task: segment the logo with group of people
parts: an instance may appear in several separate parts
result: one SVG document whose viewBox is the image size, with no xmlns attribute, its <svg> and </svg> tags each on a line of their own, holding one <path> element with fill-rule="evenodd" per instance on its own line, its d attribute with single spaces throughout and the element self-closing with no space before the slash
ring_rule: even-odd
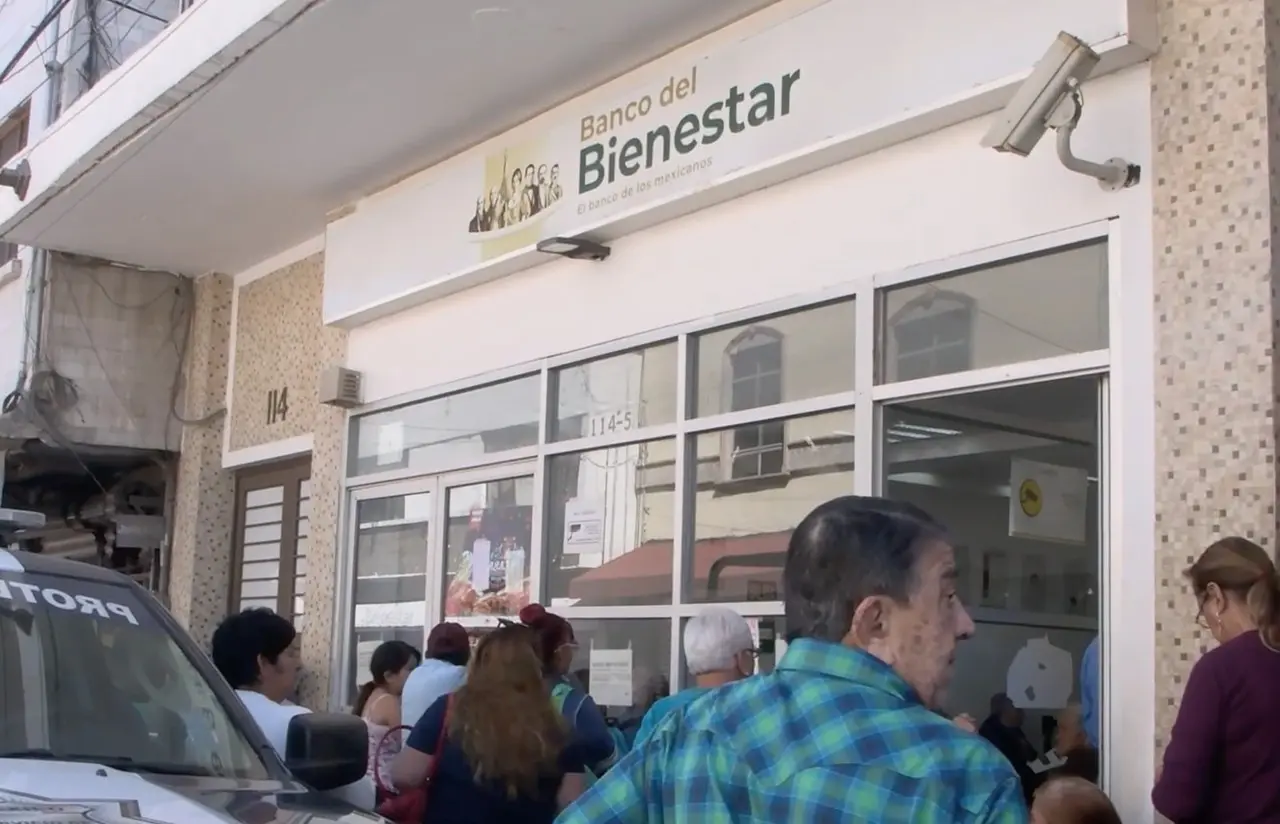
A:
<svg viewBox="0 0 1280 824">
<path fill-rule="evenodd" d="M 486 189 L 476 197 L 473 212 L 468 224 L 468 233 L 476 240 L 481 241 L 493 239 L 517 228 L 523 228 L 538 218 L 544 217 L 555 209 L 564 196 L 560 178 L 560 166 L 559 162 L 532 161 L 521 163 L 513 161 L 509 152 L 504 151 L 501 156 L 500 173 L 494 174 L 495 170 L 486 175 Z M 487 165 L 492 169 L 494 165 L 492 157 Z"/>
</svg>

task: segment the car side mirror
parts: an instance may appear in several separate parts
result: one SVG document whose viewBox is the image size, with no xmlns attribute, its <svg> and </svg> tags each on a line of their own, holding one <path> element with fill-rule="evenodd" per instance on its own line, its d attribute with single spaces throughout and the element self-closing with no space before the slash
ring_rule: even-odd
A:
<svg viewBox="0 0 1280 824">
<path fill-rule="evenodd" d="M 368 760 L 368 729 L 365 722 L 357 716 L 335 713 L 308 713 L 295 716 L 290 720 L 286 741 L 285 764 L 297 779 L 318 791 L 329 791 L 358 781 L 366 775 Z"/>
</svg>

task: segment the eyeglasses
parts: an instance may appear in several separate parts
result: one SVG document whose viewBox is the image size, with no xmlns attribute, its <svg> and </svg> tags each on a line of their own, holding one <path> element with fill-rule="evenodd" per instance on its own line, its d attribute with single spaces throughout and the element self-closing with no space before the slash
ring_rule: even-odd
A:
<svg viewBox="0 0 1280 824">
<path fill-rule="evenodd" d="M 1200 627 L 1206 629 L 1210 629 L 1210 626 L 1204 611 L 1207 605 L 1207 597 L 1198 599 L 1198 608 L 1196 616 L 1196 624 Z"/>
</svg>

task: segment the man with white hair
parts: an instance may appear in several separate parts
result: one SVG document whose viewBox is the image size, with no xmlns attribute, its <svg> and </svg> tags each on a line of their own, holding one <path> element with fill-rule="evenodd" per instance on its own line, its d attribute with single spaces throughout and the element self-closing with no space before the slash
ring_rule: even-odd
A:
<svg viewBox="0 0 1280 824">
<path fill-rule="evenodd" d="M 683 643 L 687 666 L 695 680 L 695 686 L 657 701 L 646 713 L 635 740 L 634 747 L 640 747 L 666 716 L 690 703 L 711 689 L 751 676 L 755 671 L 755 661 L 757 654 L 753 637 L 746 619 L 730 609 L 721 607 L 709 607 L 690 619 L 684 630 Z"/>
</svg>

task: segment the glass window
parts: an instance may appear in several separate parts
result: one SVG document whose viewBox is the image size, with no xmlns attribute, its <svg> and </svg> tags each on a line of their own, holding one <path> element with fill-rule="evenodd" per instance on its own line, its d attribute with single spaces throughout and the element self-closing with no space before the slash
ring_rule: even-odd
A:
<svg viewBox="0 0 1280 824">
<path fill-rule="evenodd" d="M 489 454 L 536 445 L 538 441 L 541 383 L 538 374 L 359 417 L 353 421 L 348 472 L 354 476 L 406 468 L 428 471 L 448 467 L 458 467 Z"/>
<path fill-rule="evenodd" d="M 772 601 L 781 599 L 781 573 L 790 532 L 812 508 L 831 498 L 854 493 L 854 412 L 849 410 L 761 423 L 696 436 L 696 485 L 692 495 L 693 532 L 691 562 L 686 564 L 688 600 L 696 602 Z"/>
<path fill-rule="evenodd" d="M 557 415 L 550 438 L 556 441 L 613 434 L 647 426 L 672 423 L 676 418 L 677 362 L 677 343 L 670 342 L 564 368 L 554 373 Z"/>
<path fill-rule="evenodd" d="M 672 599 L 675 462 L 674 440 L 669 439 L 551 457 L 547 473 L 548 495 L 545 589 L 551 606 L 577 605 L 670 604 Z"/>
<path fill-rule="evenodd" d="M 6 595 L 0 613 L 0 752 L 11 754 L 29 750 L 49 750 L 60 760 L 79 761 L 144 772 L 259 780 L 269 778 L 261 759 L 228 714 L 207 680 L 172 638 L 151 608 L 123 585 L 7 571 L 0 575 L 0 590 Z"/>
<path fill-rule="evenodd" d="M 670 619 L 589 619 L 573 618 L 571 622 L 578 647 L 573 660 L 570 678 L 587 690 L 608 716 L 625 729 L 637 724 L 654 702 L 670 693 Z"/>
<path fill-rule="evenodd" d="M 377 646 L 386 640 L 402 640 L 421 648 L 426 620 L 426 571 L 429 522 L 433 515 L 431 493 L 423 492 L 362 500 L 356 503 L 356 535 L 354 605 L 354 669 L 350 686 L 367 679 L 369 660 Z"/>
<path fill-rule="evenodd" d="M 855 303 L 850 300 L 753 321 L 696 336 L 695 416 L 699 417 L 740 411 L 849 391 L 854 388 Z"/>
<path fill-rule="evenodd" d="M 446 574 L 445 616 L 450 617 L 481 615 L 512 616 L 528 603 L 534 484 L 531 475 L 449 488 L 447 492 L 448 519 L 445 552 Z"/>
<path fill-rule="evenodd" d="M 1097 242 L 1011 261 L 921 283 L 915 283 L 886 290 L 881 296 L 880 376 L 885 383 L 931 377 L 1037 359 L 1103 349 L 1108 346 L 1108 284 L 1106 243 Z"/>
<path fill-rule="evenodd" d="M 1080 698 L 1079 675 L 1085 649 L 1099 634 L 1098 440 L 1097 431 L 1098 379 L 1083 377 L 913 402 L 885 407 L 883 453 L 886 495 L 918 505 L 947 526 L 954 540 L 961 599 L 969 606 L 977 627 L 974 637 L 960 646 L 947 709 L 986 718 L 993 695 L 1007 692 L 1022 708 L 1022 729 L 1038 748 L 1049 744 L 1061 712 Z"/>
</svg>

